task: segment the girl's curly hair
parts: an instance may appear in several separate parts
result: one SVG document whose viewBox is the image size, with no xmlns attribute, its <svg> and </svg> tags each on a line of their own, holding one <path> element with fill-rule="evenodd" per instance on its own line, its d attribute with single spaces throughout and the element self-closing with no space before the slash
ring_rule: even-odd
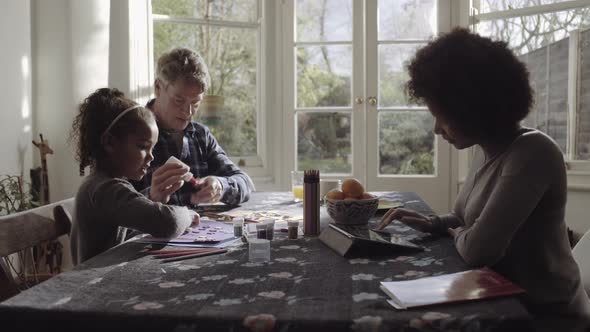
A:
<svg viewBox="0 0 590 332">
<path fill-rule="evenodd" d="M 463 28 L 456 28 L 451 32 L 443 35 L 430 42 L 418 51 L 407 67 L 410 78 L 406 85 L 406 90 L 412 102 L 437 106 L 437 110 L 455 126 L 465 134 L 475 138 L 485 138 L 502 136 L 527 116 L 533 103 L 533 91 L 529 82 L 529 73 L 525 65 L 514 54 L 503 41 L 494 41 L 488 38 L 482 37 Z"/>
<path fill-rule="evenodd" d="M 101 138 L 107 128 L 115 118 L 124 110 L 138 104 L 131 100 L 127 99 L 122 92 L 116 89 L 106 88 L 102 88 L 97 90 L 86 98 L 79 107 L 79 111 L 74 119 L 70 135 L 70 141 L 76 142 L 76 159 L 79 163 L 80 167 L 80 174 L 83 175 L 86 166 L 95 167 L 97 161 L 107 155 L 101 142 Z M 125 139 L 130 132 L 134 132 L 138 127 L 149 121 L 155 121 L 155 117 L 151 111 L 142 107 L 138 107 L 137 109 L 129 112 L 119 119 L 109 131 L 110 134 L 120 139 Z"/>
</svg>

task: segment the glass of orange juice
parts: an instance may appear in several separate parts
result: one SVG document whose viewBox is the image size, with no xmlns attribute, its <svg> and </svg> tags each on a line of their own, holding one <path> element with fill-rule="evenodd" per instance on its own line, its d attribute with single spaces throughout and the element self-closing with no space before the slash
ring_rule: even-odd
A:
<svg viewBox="0 0 590 332">
<path fill-rule="evenodd" d="M 304 177 L 304 173 L 300 171 L 291 171 L 291 181 L 292 191 L 293 197 L 295 201 L 299 201 L 303 200 L 304 195 L 303 182 Z"/>
</svg>

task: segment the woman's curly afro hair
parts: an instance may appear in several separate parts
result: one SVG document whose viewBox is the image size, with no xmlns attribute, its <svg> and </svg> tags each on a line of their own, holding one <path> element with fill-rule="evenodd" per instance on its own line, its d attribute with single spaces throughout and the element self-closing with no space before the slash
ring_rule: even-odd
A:
<svg viewBox="0 0 590 332">
<path fill-rule="evenodd" d="M 527 68 L 514 54 L 503 41 L 496 41 L 477 35 L 464 28 L 456 28 L 451 32 L 443 35 L 430 42 L 424 47 L 418 50 L 415 56 L 407 66 L 410 79 L 407 83 L 406 89 L 411 101 L 436 107 L 437 112 L 443 116 L 455 127 L 466 135 L 476 138 L 498 137 L 513 129 L 520 121 L 526 117 L 533 103 L 533 93 L 529 81 L 529 74 Z"/>
</svg>

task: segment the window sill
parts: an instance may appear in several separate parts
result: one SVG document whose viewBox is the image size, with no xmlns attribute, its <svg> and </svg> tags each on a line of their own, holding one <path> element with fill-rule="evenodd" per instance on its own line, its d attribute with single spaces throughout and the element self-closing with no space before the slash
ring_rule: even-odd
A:
<svg viewBox="0 0 590 332">
<path fill-rule="evenodd" d="M 567 184 L 568 191 L 585 192 L 590 192 L 590 172 L 568 172 L 567 174 L 568 182 L 568 186 Z M 464 185 L 465 179 L 464 177 L 457 182 L 457 186 L 458 190 Z"/>
<path fill-rule="evenodd" d="M 584 184 L 568 184 L 568 191 L 583 192 L 590 192 L 590 185 Z"/>
</svg>

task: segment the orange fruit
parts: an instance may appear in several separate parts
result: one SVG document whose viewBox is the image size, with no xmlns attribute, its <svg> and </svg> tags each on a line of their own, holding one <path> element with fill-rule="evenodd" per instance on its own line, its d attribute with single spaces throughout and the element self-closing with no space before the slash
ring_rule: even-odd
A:
<svg viewBox="0 0 590 332">
<path fill-rule="evenodd" d="M 353 178 L 349 178 L 349 179 L 344 180 L 342 184 L 342 191 L 347 197 L 360 198 L 361 198 L 365 190 L 364 189 L 363 185 L 357 180 Z"/>
<path fill-rule="evenodd" d="M 345 198 L 345 194 L 339 190 L 337 189 L 331 189 L 326 195 L 327 198 L 330 199 L 338 200 L 342 200 Z"/>
</svg>

